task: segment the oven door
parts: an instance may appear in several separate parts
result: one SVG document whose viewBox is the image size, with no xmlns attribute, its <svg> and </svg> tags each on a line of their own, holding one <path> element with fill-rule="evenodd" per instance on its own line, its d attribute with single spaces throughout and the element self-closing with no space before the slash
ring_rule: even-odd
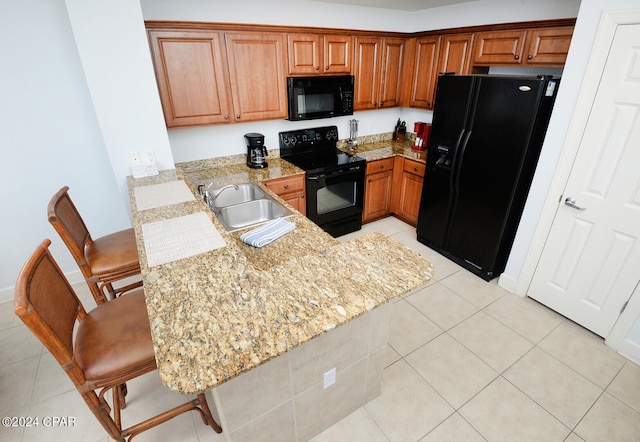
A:
<svg viewBox="0 0 640 442">
<path fill-rule="evenodd" d="M 307 173 L 307 217 L 335 237 L 361 229 L 365 172 L 365 164 L 359 164 L 351 166 L 347 166 L 343 169 L 329 172 Z"/>
</svg>

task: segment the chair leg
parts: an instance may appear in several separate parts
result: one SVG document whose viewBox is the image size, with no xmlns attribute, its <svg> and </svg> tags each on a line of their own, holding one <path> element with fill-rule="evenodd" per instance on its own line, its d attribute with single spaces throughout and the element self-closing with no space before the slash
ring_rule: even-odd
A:
<svg viewBox="0 0 640 442">
<path fill-rule="evenodd" d="M 128 391 L 127 388 L 126 383 L 124 383 L 116 387 L 119 391 L 119 399 L 120 409 L 125 409 L 127 404 L 126 403 L 126 396 Z"/>
<path fill-rule="evenodd" d="M 201 393 L 202 394 L 198 394 L 197 402 L 202 410 L 201 416 L 205 424 L 212 427 L 216 433 L 221 433 L 222 429 L 213 417 L 208 405 L 205 394 Z"/>
</svg>

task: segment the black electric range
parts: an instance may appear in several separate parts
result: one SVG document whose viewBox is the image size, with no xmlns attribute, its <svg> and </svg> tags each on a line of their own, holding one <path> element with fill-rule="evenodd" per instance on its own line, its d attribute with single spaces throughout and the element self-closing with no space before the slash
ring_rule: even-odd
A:
<svg viewBox="0 0 640 442">
<path fill-rule="evenodd" d="M 280 157 L 306 171 L 307 217 L 335 237 L 361 229 L 366 160 L 353 154 L 346 153 L 336 148 L 338 137 L 337 126 L 328 126 L 279 133 Z"/>
</svg>

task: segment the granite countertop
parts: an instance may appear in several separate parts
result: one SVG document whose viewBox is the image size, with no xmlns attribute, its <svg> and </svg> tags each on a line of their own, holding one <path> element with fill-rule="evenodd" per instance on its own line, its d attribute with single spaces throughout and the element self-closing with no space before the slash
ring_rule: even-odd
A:
<svg viewBox="0 0 640 442">
<path fill-rule="evenodd" d="M 369 161 L 371 161 L 388 158 L 395 156 L 400 156 L 420 162 L 426 163 L 427 150 L 414 150 L 412 147 L 415 140 L 415 134 L 408 133 L 405 142 L 396 142 L 392 140 L 392 133 L 383 134 L 360 137 L 357 138 L 358 144 L 355 150 L 349 149 L 345 140 L 341 140 L 338 144 L 338 148 L 344 152 L 353 153 Z"/>
<path fill-rule="evenodd" d="M 295 175 L 303 172 L 278 158 L 271 158 L 267 169 L 250 169 L 243 164 L 210 162 L 181 164 L 178 169 L 160 172 L 157 176 L 128 180 L 134 225 L 159 375 L 165 386 L 180 393 L 193 394 L 208 390 L 370 310 L 427 283 L 434 272 L 430 262 L 412 250 L 381 233 L 374 233 L 342 244 L 297 212 L 289 219 L 297 224 L 294 231 L 260 249 L 245 245 L 239 238 L 244 231 L 227 232 L 201 199 L 142 211 L 136 210 L 135 188 L 185 179 L 194 194 L 199 180 L 217 179 L 217 183 L 259 181 Z M 148 267 L 142 231 L 143 224 L 182 216 L 198 212 L 205 212 L 226 243 L 225 247 L 188 258 Z"/>
</svg>

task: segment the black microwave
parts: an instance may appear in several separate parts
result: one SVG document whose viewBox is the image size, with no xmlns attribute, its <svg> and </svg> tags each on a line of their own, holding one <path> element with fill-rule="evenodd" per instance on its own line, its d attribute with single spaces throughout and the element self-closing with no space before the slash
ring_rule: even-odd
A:
<svg viewBox="0 0 640 442">
<path fill-rule="evenodd" d="M 353 115 L 354 76 L 319 76 L 315 77 L 287 77 L 288 103 L 288 120 L 294 121 L 316 119 L 347 115 Z"/>
</svg>

